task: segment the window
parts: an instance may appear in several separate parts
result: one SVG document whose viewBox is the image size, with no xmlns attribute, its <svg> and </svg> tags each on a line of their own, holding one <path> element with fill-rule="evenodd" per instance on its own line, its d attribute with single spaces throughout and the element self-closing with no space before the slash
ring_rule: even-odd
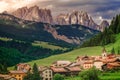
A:
<svg viewBox="0 0 120 80">
<path fill-rule="evenodd" d="M 22 80 L 20 77 L 19 80 Z"/>
<path fill-rule="evenodd" d="M 44 79 L 47 80 L 48 80 L 48 78 Z"/>
<path fill-rule="evenodd" d="M 21 75 L 18 76 L 21 77 Z"/>
</svg>

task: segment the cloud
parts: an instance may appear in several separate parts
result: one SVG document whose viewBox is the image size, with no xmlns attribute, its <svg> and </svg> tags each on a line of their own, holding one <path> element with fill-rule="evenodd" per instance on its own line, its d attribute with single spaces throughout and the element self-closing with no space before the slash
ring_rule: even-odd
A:
<svg viewBox="0 0 120 80">
<path fill-rule="evenodd" d="M 59 14 L 60 13 L 68 13 L 74 10 L 82 10 L 88 12 L 88 14 L 90 14 L 97 23 L 101 23 L 99 22 L 101 21 L 99 17 L 101 16 L 103 20 L 104 19 L 111 21 L 109 20 L 111 20 L 114 15 L 115 17 L 115 15 L 120 13 L 120 8 L 119 3 L 120 5 L 120 0 L 0 0 L 0 12 L 2 12 L 6 10 L 12 11 L 16 9 L 24 6 L 28 6 L 28 7 L 30 6 L 37 5 L 41 8 L 48 8 L 52 10 L 52 14 L 55 16 Z"/>
<path fill-rule="evenodd" d="M 18 9 L 16 8 L 20 8 L 24 6 L 29 6 L 27 7 L 37 4 L 39 2 L 40 3 L 50 1 L 52 0 L 0 0 L 0 6 L 1 4 L 0 8 L 0 12 L 2 12 L 6 10 L 8 11 L 12 11 Z"/>
</svg>

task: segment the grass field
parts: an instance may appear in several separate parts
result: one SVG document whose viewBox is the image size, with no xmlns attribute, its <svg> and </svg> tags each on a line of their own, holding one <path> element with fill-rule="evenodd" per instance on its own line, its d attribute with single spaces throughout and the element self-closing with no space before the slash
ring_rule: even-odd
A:
<svg viewBox="0 0 120 80">
<path fill-rule="evenodd" d="M 75 61 L 75 59 L 77 56 L 81 56 L 82 54 L 82 56 L 87 55 L 100 55 L 102 52 L 102 47 L 99 46 L 95 47 L 89 47 L 78 49 L 73 50 L 73 51 L 61 54 L 57 55 L 55 55 L 42 59 L 34 60 L 30 62 L 27 62 L 32 65 L 35 63 L 37 63 L 37 65 L 48 66 L 52 63 L 58 60 L 64 60 Z"/>
<path fill-rule="evenodd" d="M 61 48 L 63 47 L 53 45 L 48 43 L 48 42 L 39 41 L 35 41 L 31 44 L 34 46 L 42 46 L 44 48 L 52 49 L 53 50 L 57 49 L 66 50 L 68 48 Z"/>
<path fill-rule="evenodd" d="M 28 62 L 31 66 L 35 63 L 39 66 L 49 66 L 54 62 L 60 60 L 68 60 L 74 62 L 76 57 L 78 56 L 91 55 L 101 55 L 103 47 L 99 46 L 94 46 L 96 47 L 89 47 L 76 49 L 72 51 L 65 53 L 60 54 L 51 56 L 46 58 L 35 60 Z M 117 51 L 119 47 L 118 47 L 120 43 L 120 34 L 116 35 L 118 37 L 116 38 L 117 40 L 115 43 L 107 45 L 105 47 L 108 53 L 110 53 L 112 48 L 114 47 L 116 51 L 117 53 Z M 41 44 L 45 44 L 47 43 L 43 43 Z"/>
<path fill-rule="evenodd" d="M 5 37 L 0 37 L 0 40 L 4 41 L 8 42 L 6 41 L 11 41 L 13 39 Z"/>
<path fill-rule="evenodd" d="M 57 46 L 47 43 L 49 42 L 38 41 L 34 41 L 32 44 L 33 46 L 37 46 L 50 49 L 55 50 L 55 49 L 66 50 L 68 48 L 63 48 L 59 46 Z M 1 42 L 2 41 L 7 41 L 5 42 L 9 41 L 12 41 L 14 39 L 5 37 L 0 37 Z M 17 42 L 23 42 L 25 41 L 15 40 Z"/>
<path fill-rule="evenodd" d="M 103 74 L 99 76 L 100 80 L 120 80 L 120 72 L 115 72 L 113 73 L 101 73 Z M 71 77 L 66 77 L 65 80 L 80 80 L 82 79 L 78 76 L 75 76 Z"/>
<path fill-rule="evenodd" d="M 105 73 L 101 76 L 100 77 L 101 80 L 120 80 L 120 72 L 115 72 L 113 73 Z"/>
</svg>

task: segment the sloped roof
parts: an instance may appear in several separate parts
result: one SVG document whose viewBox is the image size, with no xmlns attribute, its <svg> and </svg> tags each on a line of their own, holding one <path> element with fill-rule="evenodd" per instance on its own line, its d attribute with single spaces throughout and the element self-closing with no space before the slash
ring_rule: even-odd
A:
<svg viewBox="0 0 120 80">
<path fill-rule="evenodd" d="M 9 71 L 10 73 L 15 74 L 25 74 L 25 72 L 17 70 L 13 70 L 15 71 Z"/>
<path fill-rule="evenodd" d="M 63 67 L 51 67 L 51 68 L 53 71 L 54 72 L 69 72 Z"/>
<path fill-rule="evenodd" d="M 120 67 L 120 63 L 116 62 L 112 63 L 108 63 L 108 65 L 116 67 Z"/>
<path fill-rule="evenodd" d="M 73 67 L 64 67 L 70 71 L 81 71 L 80 67 L 75 66 Z"/>
</svg>

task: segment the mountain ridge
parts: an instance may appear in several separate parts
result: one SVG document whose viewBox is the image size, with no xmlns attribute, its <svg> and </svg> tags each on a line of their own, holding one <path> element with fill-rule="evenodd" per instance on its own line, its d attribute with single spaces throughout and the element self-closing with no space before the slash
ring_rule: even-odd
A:
<svg viewBox="0 0 120 80">
<path fill-rule="evenodd" d="M 63 14 L 63 13 L 56 16 L 56 17 L 52 15 L 52 11 L 50 9 L 46 9 L 45 7 L 45 9 L 41 9 L 37 6 L 36 5 L 31 7 L 27 8 L 29 7 L 24 7 L 20 8 L 15 11 L 14 11 L 11 13 L 10 14 L 16 17 L 26 20 L 34 21 L 39 22 L 41 22 L 53 24 L 63 25 L 78 24 L 83 25 L 96 30 L 103 31 L 105 27 L 108 27 L 109 25 L 110 24 L 106 21 L 107 24 L 104 24 L 104 27 L 102 24 L 102 26 L 95 23 L 91 16 L 89 16 L 87 12 L 83 11 L 74 11 L 69 13 Z"/>
<path fill-rule="evenodd" d="M 81 44 L 84 40 L 89 38 L 90 37 L 94 36 L 94 34 L 98 34 L 96 33 L 100 32 L 92 29 L 90 29 L 81 25 L 52 25 L 47 23 L 43 23 L 31 21 L 27 21 L 22 19 L 20 19 L 8 14 L 9 15 L 5 14 L 0 14 L 0 18 L 1 20 L 0 25 L 1 25 L 0 29 L 1 35 L 2 36 L 5 34 L 9 35 L 13 37 L 15 37 L 16 35 L 16 37 L 21 39 L 25 39 L 30 40 L 28 39 L 35 40 L 39 40 L 54 42 L 58 43 L 62 42 L 63 44 L 63 42 L 71 44 L 77 44 L 77 45 Z M 46 39 L 47 38 L 49 39 Z"/>
</svg>

